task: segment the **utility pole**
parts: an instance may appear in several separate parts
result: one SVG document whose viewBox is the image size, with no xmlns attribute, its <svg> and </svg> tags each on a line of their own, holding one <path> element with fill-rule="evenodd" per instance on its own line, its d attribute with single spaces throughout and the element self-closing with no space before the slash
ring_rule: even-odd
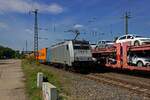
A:
<svg viewBox="0 0 150 100">
<path fill-rule="evenodd" d="M 54 33 L 56 31 L 56 27 L 54 23 Z"/>
<path fill-rule="evenodd" d="M 129 13 L 130 12 L 126 12 L 124 17 L 125 21 L 125 33 L 127 36 L 128 32 L 128 19 L 132 18 L 131 17 Z"/>
<path fill-rule="evenodd" d="M 113 38 L 112 26 L 112 24 L 110 24 L 110 33 Z"/>
<path fill-rule="evenodd" d="M 27 45 L 27 39 L 26 42 L 26 54 L 27 52 L 27 47 L 28 43 Z"/>
<path fill-rule="evenodd" d="M 38 9 L 36 9 L 33 11 L 31 12 L 34 13 L 35 17 L 34 30 L 34 55 L 35 57 L 38 56 L 38 17 L 37 19 L 38 15 Z"/>
</svg>

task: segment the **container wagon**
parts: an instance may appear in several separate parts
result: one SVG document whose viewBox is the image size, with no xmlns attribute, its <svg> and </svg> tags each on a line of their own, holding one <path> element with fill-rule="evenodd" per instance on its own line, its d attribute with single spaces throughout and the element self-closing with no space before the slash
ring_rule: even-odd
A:
<svg viewBox="0 0 150 100">
<path fill-rule="evenodd" d="M 46 62 L 47 64 L 51 64 L 51 47 L 48 47 L 46 53 Z"/>
<path fill-rule="evenodd" d="M 39 50 L 38 51 L 38 56 L 36 57 L 40 63 L 46 63 L 47 61 L 46 62 L 47 54 L 47 48 L 43 48 Z"/>
</svg>

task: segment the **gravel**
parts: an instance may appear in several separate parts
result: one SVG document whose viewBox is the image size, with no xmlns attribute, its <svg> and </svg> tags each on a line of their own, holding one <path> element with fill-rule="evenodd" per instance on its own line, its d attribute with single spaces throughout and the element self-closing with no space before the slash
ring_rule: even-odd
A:
<svg viewBox="0 0 150 100">
<path fill-rule="evenodd" d="M 62 95 L 68 100 L 149 100 L 150 98 L 145 97 L 141 95 L 133 93 L 133 92 L 126 89 L 102 83 L 98 83 L 92 80 L 84 78 L 84 76 L 82 75 L 78 75 L 78 74 L 65 71 L 55 68 L 48 66 L 46 66 L 52 73 L 58 76 L 60 81 L 62 85 L 63 93 Z"/>
<path fill-rule="evenodd" d="M 113 78 L 121 79 L 127 81 L 133 82 L 138 84 L 142 84 L 145 85 L 150 86 L 150 79 L 148 78 L 146 78 L 134 76 L 123 74 L 121 74 L 109 72 L 110 73 L 104 73 L 103 75 L 110 77 L 115 77 Z"/>
</svg>

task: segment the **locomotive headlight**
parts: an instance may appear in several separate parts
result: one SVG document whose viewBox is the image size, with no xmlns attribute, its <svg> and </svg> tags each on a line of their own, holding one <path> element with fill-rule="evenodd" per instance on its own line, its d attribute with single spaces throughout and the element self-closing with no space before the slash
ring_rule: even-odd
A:
<svg viewBox="0 0 150 100">
<path fill-rule="evenodd" d="M 77 57 L 74 59 L 77 61 L 79 61 L 79 58 Z"/>
<path fill-rule="evenodd" d="M 90 56 L 88 59 L 89 60 L 91 60 Z"/>
</svg>

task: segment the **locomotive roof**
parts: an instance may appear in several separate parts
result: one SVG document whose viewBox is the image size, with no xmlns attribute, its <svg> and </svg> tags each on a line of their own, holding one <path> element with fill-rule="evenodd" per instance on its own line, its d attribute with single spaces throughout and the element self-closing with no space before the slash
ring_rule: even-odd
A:
<svg viewBox="0 0 150 100">
<path fill-rule="evenodd" d="M 65 40 L 65 41 L 57 43 L 51 46 L 52 47 L 60 45 L 66 43 L 68 41 L 68 42 L 71 41 L 74 43 L 78 43 L 76 44 L 81 43 L 89 44 L 89 41 L 84 40 Z"/>
</svg>

